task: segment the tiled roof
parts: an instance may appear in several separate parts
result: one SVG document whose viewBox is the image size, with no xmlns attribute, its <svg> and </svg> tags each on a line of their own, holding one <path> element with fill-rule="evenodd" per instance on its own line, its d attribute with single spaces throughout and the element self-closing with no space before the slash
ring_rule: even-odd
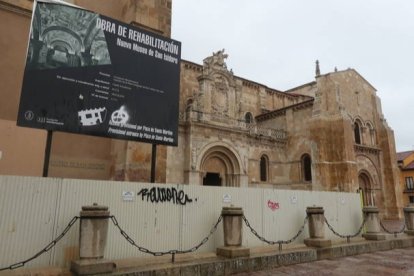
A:
<svg viewBox="0 0 414 276">
<path fill-rule="evenodd" d="M 404 170 L 409 170 L 414 169 L 414 161 L 413 161 L 405 167 L 404 166 Z"/>
<path fill-rule="evenodd" d="M 414 154 L 414 151 L 406 151 L 404 152 L 398 152 L 397 155 L 397 161 L 402 161 L 409 156 L 409 155 Z"/>
</svg>

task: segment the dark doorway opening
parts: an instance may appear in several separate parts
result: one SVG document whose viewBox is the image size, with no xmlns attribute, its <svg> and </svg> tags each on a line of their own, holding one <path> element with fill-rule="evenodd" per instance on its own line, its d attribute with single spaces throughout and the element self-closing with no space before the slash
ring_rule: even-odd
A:
<svg viewBox="0 0 414 276">
<path fill-rule="evenodd" d="M 205 177 L 203 179 L 203 185 L 208 186 L 221 186 L 221 179 L 219 173 L 207 173 Z"/>
</svg>

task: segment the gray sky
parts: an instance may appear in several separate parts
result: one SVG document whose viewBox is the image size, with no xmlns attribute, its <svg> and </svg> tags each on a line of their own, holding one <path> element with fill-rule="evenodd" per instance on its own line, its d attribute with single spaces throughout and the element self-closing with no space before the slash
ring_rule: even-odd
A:
<svg viewBox="0 0 414 276">
<path fill-rule="evenodd" d="M 235 75 L 258 82 L 276 89 L 285 90 L 314 80 L 315 60 L 320 60 L 321 74 L 333 71 L 335 66 L 340 70 L 354 68 L 377 89 L 377 93 L 382 101 L 383 112 L 388 123 L 394 131 L 397 151 L 414 150 L 414 142 L 414 1 L 406 0 L 349 0 L 343 1 L 321 0 L 173 0 L 172 37 L 182 42 L 182 58 L 199 64 L 214 51 L 224 48 L 229 55 L 227 62 L 228 67 L 233 69 Z"/>
</svg>

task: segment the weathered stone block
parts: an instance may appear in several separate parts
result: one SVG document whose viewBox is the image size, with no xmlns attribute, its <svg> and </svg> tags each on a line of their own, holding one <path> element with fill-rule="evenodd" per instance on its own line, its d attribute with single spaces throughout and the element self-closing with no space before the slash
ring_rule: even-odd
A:
<svg viewBox="0 0 414 276">
<path fill-rule="evenodd" d="M 366 240 L 385 240 L 386 238 L 386 234 L 378 233 L 366 233 L 362 235 Z"/>
<path fill-rule="evenodd" d="M 200 266 L 196 265 L 191 265 L 193 266 L 185 266 L 181 267 L 180 272 L 180 276 L 189 276 L 200 275 Z"/>
<path fill-rule="evenodd" d="M 217 248 L 216 254 L 220 256 L 226 257 L 229 258 L 246 257 L 250 256 L 250 249 L 245 247 L 237 246 L 228 246 L 224 247 L 221 247 Z"/>
<path fill-rule="evenodd" d="M 308 238 L 304 240 L 304 242 L 307 246 L 312 247 L 320 247 L 318 248 L 324 247 L 328 247 L 332 245 L 332 241 L 328 239 L 316 238 Z"/>
<path fill-rule="evenodd" d="M 225 264 L 222 262 L 212 262 L 214 263 L 201 264 L 200 267 L 200 275 L 203 276 L 208 276 L 213 275 L 218 276 L 225 275 Z"/>
<path fill-rule="evenodd" d="M 77 275 L 90 275 L 106 273 L 110 273 L 114 272 L 116 266 L 115 263 L 109 260 L 102 259 L 98 260 L 86 260 L 85 259 L 81 260 L 75 261 L 71 263 L 71 271 Z"/>
<path fill-rule="evenodd" d="M 225 265 L 225 275 L 237 273 L 245 272 L 249 271 L 248 259 L 246 258 L 237 258 L 239 259 L 234 259 L 226 262 Z"/>
</svg>

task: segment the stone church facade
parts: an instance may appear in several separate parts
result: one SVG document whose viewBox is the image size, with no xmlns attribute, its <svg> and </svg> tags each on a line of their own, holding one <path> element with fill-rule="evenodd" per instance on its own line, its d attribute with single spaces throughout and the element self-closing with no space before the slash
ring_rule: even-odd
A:
<svg viewBox="0 0 414 276">
<path fill-rule="evenodd" d="M 314 81 L 283 92 L 237 76 L 226 65 L 227 54 L 223 49 L 205 58 L 201 64 L 185 61 L 181 61 L 180 92 L 179 135 L 178 147 L 157 146 L 156 183 L 185 183 L 191 185 L 197 185 L 360 192 L 365 205 L 376 204 L 386 218 L 398 217 L 400 212 L 398 172 L 393 132 L 384 118 L 375 88 L 353 69 L 320 74 L 317 66 Z M 44 130 L 24 129 L 15 126 L 25 57 L 32 2 L 23 0 L 16 1 L 0 0 L 0 29 L 3 34 L 0 45 L 2 52 L 7 54 L 0 69 L 4 88 L 0 92 L 3 99 L 9 100 L 0 102 L 0 143 L 2 154 L 0 161 L 0 174 L 12 174 L 41 176 L 46 135 Z M 151 145 L 141 143 L 63 133 L 54 133 L 48 176 L 61 177 L 149 182 L 151 156 Z M 171 0 L 119 1 L 106 1 L 105 5 L 95 0 L 77 0 L 70 2 L 128 23 L 135 24 L 166 36 L 170 36 L 171 20 Z M 30 137 L 30 144 L 22 137 Z"/>
<path fill-rule="evenodd" d="M 388 216 L 398 216 L 398 173 L 396 163 L 394 139 L 393 133 L 382 114 L 380 100 L 376 94 L 376 89 L 353 68 L 321 75 L 317 70 L 314 81 L 283 92 L 236 76 L 226 66 L 225 59 L 227 55 L 221 50 L 206 58 L 201 65 L 183 61 L 181 73 L 179 147 L 167 149 L 167 169 L 166 182 L 201 185 L 233 186 L 354 192 L 361 192 L 365 204 L 369 205 L 374 204 L 387 211 Z"/>
</svg>

